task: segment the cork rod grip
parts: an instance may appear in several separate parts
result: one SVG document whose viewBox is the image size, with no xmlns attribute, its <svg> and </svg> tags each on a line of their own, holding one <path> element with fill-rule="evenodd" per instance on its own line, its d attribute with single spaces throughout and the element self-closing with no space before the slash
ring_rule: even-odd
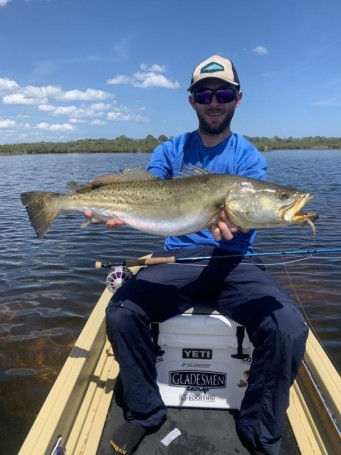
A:
<svg viewBox="0 0 341 455">
<path fill-rule="evenodd" d="M 177 259 L 173 256 L 169 256 L 171 257 L 154 257 L 135 259 L 126 259 L 124 264 L 128 267 L 139 266 L 153 265 L 160 264 L 175 263 Z"/>
</svg>

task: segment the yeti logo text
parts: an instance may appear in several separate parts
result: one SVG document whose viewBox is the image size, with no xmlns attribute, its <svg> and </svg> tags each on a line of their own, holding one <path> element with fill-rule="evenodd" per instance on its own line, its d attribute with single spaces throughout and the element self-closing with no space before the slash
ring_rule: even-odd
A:
<svg viewBox="0 0 341 455">
<path fill-rule="evenodd" d="M 212 350 L 210 349 L 194 349 L 184 348 L 182 351 L 182 357 L 185 359 L 212 359 Z"/>
</svg>

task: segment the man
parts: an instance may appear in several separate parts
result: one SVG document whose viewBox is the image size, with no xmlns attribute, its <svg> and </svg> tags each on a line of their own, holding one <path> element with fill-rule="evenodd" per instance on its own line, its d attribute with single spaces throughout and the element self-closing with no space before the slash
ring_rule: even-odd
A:
<svg viewBox="0 0 341 455">
<path fill-rule="evenodd" d="M 107 332 L 120 367 L 127 421 L 114 436 L 111 442 L 114 453 L 132 453 L 147 433 L 160 426 L 166 418 L 166 408 L 160 396 L 156 380 L 155 357 L 149 323 L 153 321 L 163 321 L 186 310 L 197 300 L 201 300 L 245 326 L 254 348 L 248 386 L 241 407 L 237 433 L 250 453 L 276 455 L 280 453 L 281 436 L 289 395 L 289 389 L 296 375 L 303 356 L 308 330 L 295 304 L 273 279 L 265 273 L 260 263 L 251 256 L 255 231 L 243 232 L 229 221 L 222 210 L 220 222 L 210 228 L 190 235 L 166 238 L 164 249 L 156 255 L 173 255 L 180 257 L 239 255 L 233 260 L 200 261 L 203 267 L 162 265 L 146 268 L 116 292 L 107 309 Z M 197 166 L 219 173 L 235 174 L 264 179 L 266 171 L 266 162 L 258 150 L 241 136 L 231 132 L 230 125 L 235 111 L 242 98 L 237 72 L 230 60 L 215 55 L 200 63 L 194 70 L 189 91 L 189 102 L 196 112 L 199 122 L 198 130 L 177 137 L 162 144 L 155 149 L 148 167 L 149 171 L 161 178 L 177 176 L 182 168 Z M 116 221 L 113 225 L 122 224 Z"/>
</svg>

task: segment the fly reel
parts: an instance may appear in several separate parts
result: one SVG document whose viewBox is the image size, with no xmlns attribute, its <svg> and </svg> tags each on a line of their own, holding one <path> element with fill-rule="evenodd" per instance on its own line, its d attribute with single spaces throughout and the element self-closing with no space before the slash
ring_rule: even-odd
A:
<svg viewBox="0 0 341 455">
<path fill-rule="evenodd" d="M 113 266 L 107 276 L 106 281 L 106 285 L 109 290 L 113 293 L 125 283 L 131 279 L 133 275 L 129 268 L 125 266 Z"/>
</svg>

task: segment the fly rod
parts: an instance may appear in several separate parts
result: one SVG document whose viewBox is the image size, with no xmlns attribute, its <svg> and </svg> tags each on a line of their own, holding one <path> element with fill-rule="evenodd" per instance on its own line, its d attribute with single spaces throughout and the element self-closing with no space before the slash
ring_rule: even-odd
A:
<svg viewBox="0 0 341 455">
<path fill-rule="evenodd" d="M 120 264 L 115 264 L 110 262 L 106 263 L 97 261 L 95 264 L 96 269 L 115 267 L 117 265 L 129 267 L 140 266 L 146 266 L 160 264 L 165 264 L 180 263 L 193 262 L 203 260 L 215 260 L 240 257 L 252 257 L 275 256 L 298 255 L 302 254 L 311 255 L 323 253 L 332 253 L 341 252 L 341 248 L 327 248 L 325 249 L 306 249 L 308 250 L 301 249 L 285 251 L 268 252 L 258 253 L 236 254 L 213 256 L 187 257 L 176 258 L 175 256 L 163 257 L 132 258 L 123 260 Z"/>
</svg>

